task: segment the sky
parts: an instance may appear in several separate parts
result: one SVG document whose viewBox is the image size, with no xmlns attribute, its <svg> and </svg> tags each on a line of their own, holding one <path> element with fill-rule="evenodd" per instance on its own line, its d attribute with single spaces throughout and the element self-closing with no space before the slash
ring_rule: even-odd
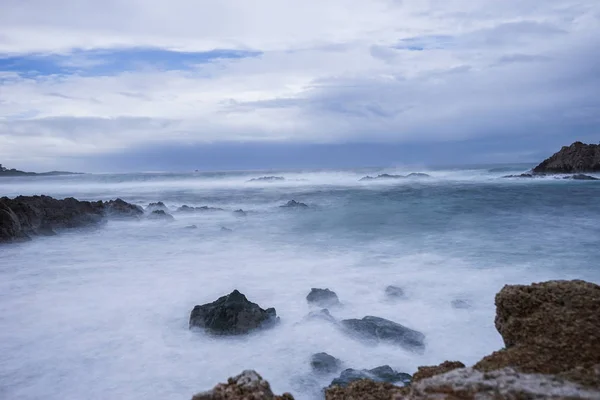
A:
<svg viewBox="0 0 600 400">
<path fill-rule="evenodd" d="M 0 0 L 0 164 L 27 170 L 69 169 L 90 172 L 113 172 L 155 170 L 288 168 L 533 162 L 542 159 L 575 140 L 600 143 L 600 2 L 596 0 L 214 0 Z"/>
</svg>

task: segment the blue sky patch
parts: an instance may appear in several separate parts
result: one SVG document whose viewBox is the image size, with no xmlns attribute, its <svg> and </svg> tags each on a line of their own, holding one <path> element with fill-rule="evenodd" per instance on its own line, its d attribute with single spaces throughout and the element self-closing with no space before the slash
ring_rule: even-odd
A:
<svg viewBox="0 0 600 400">
<path fill-rule="evenodd" d="M 34 54 L 15 56 L 0 56 L 0 71 L 7 71 L 16 72 L 22 75 L 32 75 L 77 74 L 86 76 L 105 75 L 112 75 L 120 72 L 146 69 L 171 70 L 188 70 L 193 69 L 195 65 L 209 63 L 221 59 L 236 59 L 259 56 L 262 52 L 220 49 L 204 52 L 180 52 L 160 49 L 142 48 L 131 48 L 116 50 L 92 50 L 88 51 L 78 50 L 65 55 L 53 54 Z"/>
<path fill-rule="evenodd" d="M 422 36 L 407 38 L 400 40 L 397 45 L 392 46 L 397 49 L 402 49 L 412 51 L 421 51 L 429 49 L 441 49 L 446 48 L 452 45 L 454 39 L 452 36 L 444 35 L 432 35 L 428 36 Z"/>
</svg>

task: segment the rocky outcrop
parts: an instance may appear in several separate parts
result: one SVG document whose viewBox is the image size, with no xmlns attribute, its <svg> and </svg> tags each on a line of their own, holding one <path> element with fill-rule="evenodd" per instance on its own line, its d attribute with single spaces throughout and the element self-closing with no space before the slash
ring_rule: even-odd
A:
<svg viewBox="0 0 600 400">
<path fill-rule="evenodd" d="M 330 384 L 330 388 L 335 386 L 344 387 L 348 386 L 350 383 L 361 380 L 366 379 L 376 382 L 385 382 L 403 386 L 411 383 L 411 375 L 395 371 L 390 366 L 386 365 L 367 370 L 363 369 L 364 370 L 348 369 L 344 370 L 339 377 L 334 379 Z"/>
<path fill-rule="evenodd" d="M 423 173 L 411 173 L 407 175 L 381 174 L 375 177 L 370 176 L 366 176 L 360 179 L 359 181 L 363 181 L 384 180 L 403 179 L 412 178 L 427 178 L 431 177 L 430 175 Z"/>
<path fill-rule="evenodd" d="M 496 315 L 495 324 L 504 341 L 506 348 L 489 355 L 474 366 L 478 369 L 488 371 L 509 367 L 513 367 L 522 372 L 552 374 L 584 384 L 600 388 L 600 371 L 596 371 L 600 363 L 600 293 L 600 286 L 588 282 L 577 281 L 551 281 L 537 284 L 505 286 L 496 296 Z"/>
<path fill-rule="evenodd" d="M 268 382 L 261 377 L 257 372 L 250 370 L 246 370 L 239 375 L 228 379 L 228 382 L 219 384 L 209 391 L 197 394 L 191 400 L 294 400 L 293 396 L 287 392 L 280 396 L 274 395 Z"/>
<path fill-rule="evenodd" d="M 417 382 L 424 379 L 429 378 L 433 376 L 438 375 L 460 368 L 465 368 L 465 366 L 462 362 L 456 361 L 446 361 L 441 364 L 437 366 L 424 366 L 418 367 L 418 371 L 414 374 L 412 378 L 412 382 Z"/>
<path fill-rule="evenodd" d="M 247 212 L 242 209 L 238 209 L 238 210 L 233 211 L 234 215 L 241 217 L 243 217 L 247 216 Z"/>
<path fill-rule="evenodd" d="M 387 382 L 378 382 L 367 379 L 362 379 L 351 383 L 346 387 L 335 386 L 327 389 L 325 393 L 325 400 L 383 400 L 402 399 L 404 394 L 407 393 L 407 388 L 399 387 Z M 452 399 L 456 400 L 460 399 Z"/>
<path fill-rule="evenodd" d="M 533 173 L 573 173 L 600 172 L 600 144 L 585 144 L 581 142 L 576 142 L 569 146 L 565 146 L 559 151 L 541 163 L 533 169 Z"/>
<path fill-rule="evenodd" d="M 336 324 L 337 322 L 335 318 L 331 315 L 328 309 L 322 309 L 318 311 L 313 311 L 308 314 L 305 318 L 305 320 L 314 321 L 322 321 Z"/>
<path fill-rule="evenodd" d="M 312 288 L 306 299 L 309 304 L 314 305 L 321 307 L 328 307 L 340 305 L 340 303 L 337 294 L 327 288 L 326 289 Z"/>
<path fill-rule="evenodd" d="M 292 208 L 299 209 L 308 208 L 308 205 L 304 204 L 305 203 L 298 202 L 294 200 L 290 200 L 284 205 L 283 205 L 279 207 L 286 208 Z"/>
<path fill-rule="evenodd" d="M 148 219 L 155 220 L 169 221 L 173 221 L 174 217 L 170 214 L 160 209 L 158 209 L 153 211 L 148 215 Z"/>
<path fill-rule="evenodd" d="M 361 319 L 349 319 L 341 321 L 341 325 L 346 332 L 357 339 L 375 342 L 380 341 L 399 345 L 408 349 L 415 350 L 422 350 L 424 347 L 424 334 L 389 320 L 383 318 L 372 316 L 367 316 Z"/>
<path fill-rule="evenodd" d="M 575 175 L 564 177 L 563 179 L 582 180 L 594 180 L 592 181 L 600 180 L 600 179 L 595 177 L 583 174 L 575 174 Z"/>
<path fill-rule="evenodd" d="M 280 181 L 284 181 L 285 179 L 284 177 L 274 176 L 263 176 L 265 177 L 253 178 L 247 181 L 248 182 L 269 182 Z"/>
<path fill-rule="evenodd" d="M 342 362 L 338 359 L 326 353 L 323 352 L 321 353 L 312 354 L 310 363 L 312 370 L 317 373 L 334 373 L 338 371 L 342 368 Z"/>
<path fill-rule="evenodd" d="M 162 210 L 166 212 L 168 212 L 169 211 L 167 206 L 161 201 L 157 202 L 151 203 L 150 202 L 146 208 L 146 211 L 150 211 L 151 212 L 157 210 Z"/>
<path fill-rule="evenodd" d="M 183 205 L 176 210 L 179 212 L 197 212 L 218 211 L 223 211 L 223 209 L 221 208 L 205 206 L 197 207 L 192 207 L 185 205 Z"/>
<path fill-rule="evenodd" d="M 71 198 L 59 200 L 48 196 L 19 196 L 13 199 L 5 197 L 0 198 L 0 242 L 9 242 L 27 240 L 32 236 L 39 235 L 52 235 L 57 230 L 90 226 L 99 224 L 104 221 L 105 217 L 130 218 L 138 218 L 143 212 L 139 207 L 119 199 L 106 202 L 99 201 L 95 202 L 81 201 Z"/>
<path fill-rule="evenodd" d="M 262 309 L 258 305 L 247 300 L 245 296 L 236 289 L 231 294 L 222 297 L 211 303 L 195 306 L 191 313 L 189 325 L 190 329 L 195 327 L 204 329 L 207 333 L 218 335 L 237 335 L 250 333 L 252 331 L 272 326 L 279 321 L 274 308 Z"/>
</svg>

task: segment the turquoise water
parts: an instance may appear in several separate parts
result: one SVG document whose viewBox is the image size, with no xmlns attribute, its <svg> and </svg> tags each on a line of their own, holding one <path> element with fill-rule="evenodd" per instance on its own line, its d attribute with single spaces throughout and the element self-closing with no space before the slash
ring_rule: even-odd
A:
<svg viewBox="0 0 600 400">
<path fill-rule="evenodd" d="M 456 358 L 470 364 L 503 345 L 493 325 L 494 295 L 504 284 L 578 278 L 600 283 L 600 201 L 600 182 L 554 179 L 501 179 L 502 175 L 524 171 L 531 166 L 518 165 L 499 167 L 486 166 L 446 169 L 238 172 L 218 173 L 90 175 L 61 177 L 1 178 L 0 195 L 38 194 L 94 200 L 119 197 L 142 206 L 161 200 L 172 210 L 176 220 L 170 224 L 154 221 L 111 221 L 102 228 L 63 232 L 58 237 L 38 238 L 28 243 L 0 247 L 0 397 L 8 399 L 146 398 L 183 399 L 247 368 L 257 369 L 279 392 L 290 391 L 299 399 L 314 399 L 333 376 L 312 376 L 308 362 L 311 353 L 324 351 L 341 358 L 348 367 L 367 368 L 388 364 L 400 371 L 414 372 L 418 366 Z M 327 324 L 302 321 L 310 309 L 304 300 L 311 287 L 328 287 L 337 292 L 344 306 L 331 312 L 338 318 L 359 318 L 369 314 L 384 317 L 419 330 L 426 334 L 426 350 L 419 354 L 388 345 L 371 346 L 354 341 Z M 283 322 L 275 329 L 242 339 L 210 338 L 186 328 L 192 306 L 208 302 L 236 288 L 264 307 L 275 307 Z M 363 182 L 357 180 L 366 174 L 428 172 L 432 178 Z M 406 299 L 392 304 L 384 298 L 384 288 L 391 283 L 405 288 Z M 223 212 L 183 214 L 174 211 L 181 205 L 223 207 Z M 278 207 L 292 199 L 309 204 L 309 210 L 286 210 Z M 286 177 L 282 182 L 246 182 L 266 174 Z M 460 299 L 471 304 L 467 309 L 452 308 L 451 301 Z M 241 208 L 249 212 L 245 218 L 235 216 L 231 211 Z M 182 229 L 194 223 L 199 229 Z"/>
</svg>

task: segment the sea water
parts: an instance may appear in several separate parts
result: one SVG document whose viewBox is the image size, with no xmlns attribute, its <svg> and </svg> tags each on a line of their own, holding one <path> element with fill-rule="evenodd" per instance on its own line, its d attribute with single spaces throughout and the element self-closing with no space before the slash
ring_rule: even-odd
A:
<svg viewBox="0 0 600 400">
<path fill-rule="evenodd" d="M 0 246 L 0 398 L 9 400 L 122 399 L 189 399 L 195 393 L 210 388 L 245 369 L 255 369 L 269 381 L 276 393 L 291 391 L 297 399 L 317 399 L 335 375 L 313 375 L 309 364 L 311 354 L 324 351 L 342 360 L 345 367 L 361 369 L 389 365 L 398 371 L 412 373 L 420 366 L 458 359 L 469 365 L 504 345 L 494 326 L 494 295 L 506 284 L 524 284 L 552 279 L 582 279 L 600 283 L 600 182 L 556 179 L 506 179 L 501 176 L 526 169 L 523 165 L 497 169 L 488 167 L 421 170 L 270 171 L 266 172 L 105 174 L 51 177 L 1 178 L 0 196 L 43 194 L 87 200 L 121 199 L 143 206 L 161 200 L 171 209 L 176 221 L 111 221 L 98 228 L 64 231 L 53 237 L 37 237 L 31 242 Z M 264 308 L 275 307 L 282 321 L 276 328 L 239 338 L 212 337 L 188 329 L 189 314 L 194 305 L 211 302 L 236 288 Z M 312 287 L 334 289 L 343 305 L 330 310 L 335 319 L 381 316 L 425 333 L 425 350 L 417 353 L 394 345 L 357 342 L 326 322 L 304 320 L 311 309 L 305 299 Z M 359 182 L 364 174 L 428 172 L 431 178 Z M 220 207 L 225 211 L 178 213 L 175 209 L 182 205 Z M 384 294 L 387 285 L 401 286 L 406 296 L 391 302 Z M 278 207 L 293 199 L 310 205 L 306 210 L 292 210 Z M 283 181 L 247 182 L 264 174 L 285 177 Z M 248 212 L 245 218 L 232 213 L 239 208 Z M 456 299 L 466 308 L 452 307 Z"/>
</svg>

